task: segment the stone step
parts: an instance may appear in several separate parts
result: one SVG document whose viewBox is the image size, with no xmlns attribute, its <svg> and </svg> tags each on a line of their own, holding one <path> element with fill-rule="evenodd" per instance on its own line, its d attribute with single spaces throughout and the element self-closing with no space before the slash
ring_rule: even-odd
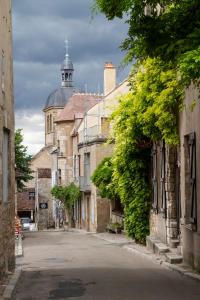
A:
<svg viewBox="0 0 200 300">
<path fill-rule="evenodd" d="M 147 248 L 153 252 L 155 252 L 155 243 L 160 243 L 160 241 L 154 237 L 152 236 L 147 236 L 146 241 Z"/>
<path fill-rule="evenodd" d="M 163 254 L 169 252 L 169 248 L 166 244 L 159 242 L 160 243 L 155 243 L 154 245 L 155 251 L 155 253 L 159 254 Z"/>
<path fill-rule="evenodd" d="M 179 246 L 180 242 L 180 240 L 178 239 L 171 239 L 170 242 L 170 247 L 173 248 L 177 248 Z"/>
<path fill-rule="evenodd" d="M 176 254 L 177 253 L 173 253 L 169 252 L 171 253 L 165 253 L 166 261 L 171 264 L 177 264 L 182 263 L 183 259 L 182 255 Z"/>
</svg>

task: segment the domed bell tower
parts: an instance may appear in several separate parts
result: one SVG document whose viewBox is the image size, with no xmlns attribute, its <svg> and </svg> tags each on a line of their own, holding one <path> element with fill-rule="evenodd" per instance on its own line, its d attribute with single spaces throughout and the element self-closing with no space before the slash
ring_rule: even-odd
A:
<svg viewBox="0 0 200 300">
<path fill-rule="evenodd" d="M 67 39 L 65 42 L 66 50 L 66 52 L 64 60 L 61 65 L 61 86 L 55 90 L 49 95 L 47 99 L 46 104 L 43 110 L 45 114 L 45 145 L 48 146 L 56 145 L 57 140 L 55 122 L 61 112 L 65 106 L 70 97 L 72 96 L 73 92 L 73 73 L 74 71 L 73 64 L 68 52 L 69 50 L 69 44 Z"/>
</svg>

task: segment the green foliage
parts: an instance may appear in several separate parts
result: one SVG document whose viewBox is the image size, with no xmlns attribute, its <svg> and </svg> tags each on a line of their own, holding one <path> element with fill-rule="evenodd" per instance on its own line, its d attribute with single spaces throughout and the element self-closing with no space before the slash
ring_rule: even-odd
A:
<svg viewBox="0 0 200 300">
<path fill-rule="evenodd" d="M 123 1 L 113 0 L 96 0 L 95 3 L 100 12 L 104 13 L 109 20 L 110 20 L 116 17 L 123 18 L 127 22 L 129 27 L 128 32 L 128 36 L 122 44 L 122 48 L 127 51 L 127 59 L 132 60 L 134 56 L 137 59 L 143 59 L 149 56 L 153 57 L 160 56 L 163 60 L 167 61 L 171 60 L 176 61 L 181 54 L 194 49 L 199 46 L 200 40 L 200 22 L 199 18 L 200 12 L 200 0 L 186 0 L 182 1 L 178 0 L 148 0 L 144 1 L 140 0 L 127 0 Z"/>
<path fill-rule="evenodd" d="M 151 141 L 155 141 L 163 139 L 169 144 L 177 144 L 179 140 L 177 129 L 177 113 L 181 107 L 183 96 L 183 87 L 180 81 L 177 80 L 177 74 L 170 64 L 163 63 L 161 59 L 155 59 L 148 58 L 140 65 L 135 66 L 130 77 L 131 92 L 121 98 L 119 106 L 113 114 L 112 117 L 114 124 L 115 151 L 113 160 L 114 174 L 114 180 L 117 187 L 120 198 L 124 206 L 125 218 L 125 227 L 128 234 L 140 242 L 144 242 L 149 230 L 148 227 L 148 221 L 150 202 L 150 185 L 148 180 L 149 176 L 147 172 L 149 169 Z"/>
<path fill-rule="evenodd" d="M 181 56 L 179 62 L 179 68 L 182 80 L 184 82 L 185 86 L 189 86 L 191 83 L 192 80 L 195 84 L 199 85 L 200 71 L 200 46 L 195 49 L 190 51 L 188 51 Z"/>
<path fill-rule="evenodd" d="M 121 47 L 126 53 L 125 61 L 129 62 L 136 58 L 136 63 L 130 77 L 130 93 L 122 98 L 119 107 L 113 114 L 115 147 L 115 151 L 113 159 L 113 178 L 122 202 L 124 206 L 126 230 L 130 236 L 143 243 L 148 232 L 148 218 L 150 203 L 150 193 L 147 170 L 150 157 L 148 146 L 153 141 L 164 140 L 168 144 L 176 145 L 179 141 L 177 126 L 177 117 L 180 110 L 184 108 L 183 100 L 185 87 L 189 86 L 192 81 L 195 85 L 199 85 L 200 69 L 200 0 L 145 0 L 127 0 L 123 1 L 113 0 L 95 0 L 96 6 L 110 21 L 116 17 L 123 18 L 129 27 L 127 37 Z M 194 99 L 190 109 L 194 108 L 197 99 Z"/>
<path fill-rule="evenodd" d="M 91 178 L 92 182 L 97 186 L 100 192 L 100 194 L 102 198 L 115 199 L 119 198 L 119 196 L 117 193 L 117 189 L 112 179 L 113 171 L 113 167 L 111 157 L 105 157 L 97 167 L 93 174 Z"/>
<path fill-rule="evenodd" d="M 80 197 L 80 191 L 78 187 L 73 183 L 68 184 L 70 185 L 64 186 L 55 186 L 51 189 L 51 193 L 54 197 L 62 202 L 70 214 L 71 212 L 74 204 Z"/>
<path fill-rule="evenodd" d="M 20 191 L 22 191 L 25 186 L 25 183 L 32 179 L 34 177 L 30 174 L 32 174 L 32 170 L 30 168 L 31 159 L 32 157 L 31 156 L 27 154 L 27 146 L 26 148 L 23 144 L 23 140 L 22 129 L 17 129 L 15 133 L 15 156 L 16 174 L 17 190 Z"/>
</svg>

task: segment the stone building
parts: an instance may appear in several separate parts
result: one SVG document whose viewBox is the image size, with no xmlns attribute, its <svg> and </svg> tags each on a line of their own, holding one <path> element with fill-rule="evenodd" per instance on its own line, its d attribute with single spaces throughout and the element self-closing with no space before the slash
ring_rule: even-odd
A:
<svg viewBox="0 0 200 300">
<path fill-rule="evenodd" d="M 117 204 L 107 199 L 102 199 L 99 194 L 98 190 L 91 181 L 91 177 L 94 171 L 103 158 L 111 156 L 113 152 L 113 144 L 105 144 L 111 129 L 111 125 L 108 119 L 110 115 L 118 103 L 120 96 L 127 93 L 129 89 L 127 80 L 126 80 L 116 87 L 116 70 L 112 63 L 106 63 L 104 70 L 104 98 L 86 113 L 81 123 L 73 131 L 73 174 L 74 180 L 78 182 L 81 192 L 81 199 L 76 204 L 74 212 L 75 223 L 76 227 L 85 229 L 89 231 L 102 232 L 106 230 L 107 225 L 110 221 L 117 222 L 115 221 L 122 222 L 122 211 L 118 209 Z"/>
<path fill-rule="evenodd" d="M 17 214 L 20 218 L 24 218 L 25 217 L 30 218 L 34 223 L 35 219 L 35 188 L 25 188 L 22 192 L 18 192 L 17 195 Z"/>
<path fill-rule="evenodd" d="M 0 3 L 0 280 L 5 273 L 13 270 L 15 263 L 14 249 L 15 245 L 14 229 L 15 215 L 15 201 L 14 197 L 15 193 L 15 181 L 14 158 L 14 124 L 13 101 L 13 82 L 12 59 L 12 28 L 11 17 L 12 9 L 10 0 L 2 0 Z"/>
<path fill-rule="evenodd" d="M 51 193 L 51 169 L 49 168 L 39 168 L 37 169 L 36 178 L 36 198 L 35 203 L 36 219 L 37 229 L 40 230 L 47 229 L 51 228 L 55 226 L 53 215 L 53 203 Z"/>
<path fill-rule="evenodd" d="M 179 113 L 179 125 L 180 145 L 177 147 L 170 147 L 161 142 L 154 144 L 152 151 L 152 180 L 153 192 L 152 207 L 150 217 L 150 235 L 147 239 L 147 245 L 155 250 L 160 243 L 163 243 L 162 247 L 166 253 L 165 255 L 170 262 L 185 262 L 200 271 L 200 187 L 199 183 L 200 169 L 200 164 L 198 158 L 200 154 L 200 146 L 199 141 L 200 129 L 198 119 L 199 119 L 200 105 L 198 100 L 199 94 L 198 90 L 192 85 L 186 90 L 184 103 L 185 107 L 183 111 Z M 196 103 L 191 111 L 191 106 L 195 99 Z M 170 252 L 170 248 L 173 248 L 173 256 Z"/>
</svg>

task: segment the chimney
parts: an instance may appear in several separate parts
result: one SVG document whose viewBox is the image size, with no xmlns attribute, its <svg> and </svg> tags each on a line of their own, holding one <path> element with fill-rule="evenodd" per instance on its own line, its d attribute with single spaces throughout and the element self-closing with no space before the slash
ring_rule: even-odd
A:
<svg viewBox="0 0 200 300">
<path fill-rule="evenodd" d="M 111 63 L 113 62 L 106 62 L 104 68 L 104 95 L 106 95 L 113 90 L 116 86 L 116 67 Z"/>
</svg>

